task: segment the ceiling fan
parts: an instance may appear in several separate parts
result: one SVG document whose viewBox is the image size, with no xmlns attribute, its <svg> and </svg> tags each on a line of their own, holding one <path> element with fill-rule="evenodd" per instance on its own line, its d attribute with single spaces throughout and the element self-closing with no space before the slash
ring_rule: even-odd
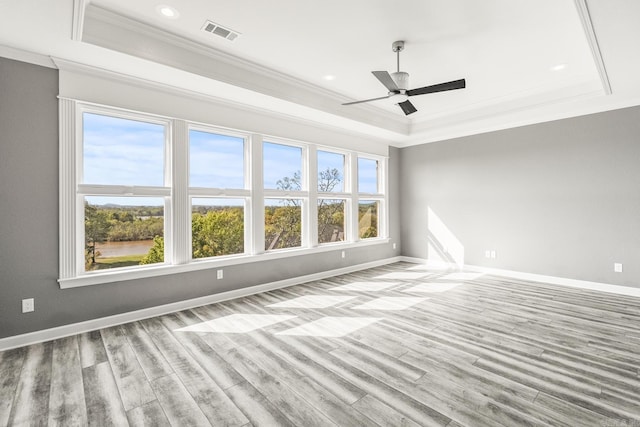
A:
<svg viewBox="0 0 640 427">
<path fill-rule="evenodd" d="M 409 97 L 419 95 L 465 88 L 466 84 L 465 79 L 461 79 L 414 89 L 407 89 L 408 84 L 409 74 L 405 72 L 401 72 L 399 64 L 400 53 L 404 48 L 404 41 L 397 41 L 392 44 L 392 50 L 397 53 L 397 72 L 389 74 L 387 71 L 372 71 L 373 75 L 387 88 L 388 92 L 387 96 L 345 103 L 341 105 L 350 105 L 385 99 L 390 99 L 401 108 L 406 116 L 417 111 L 415 107 L 408 99 Z"/>
</svg>

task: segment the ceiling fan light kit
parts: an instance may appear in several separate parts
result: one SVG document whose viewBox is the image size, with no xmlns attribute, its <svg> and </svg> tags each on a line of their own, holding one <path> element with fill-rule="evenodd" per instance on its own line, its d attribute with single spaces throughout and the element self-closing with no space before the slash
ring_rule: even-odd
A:
<svg viewBox="0 0 640 427">
<path fill-rule="evenodd" d="M 418 95 L 465 88 L 466 84 L 465 79 L 461 79 L 415 89 L 408 89 L 409 79 L 409 73 L 400 71 L 400 53 L 404 48 L 405 41 L 395 41 L 392 45 L 392 49 L 397 55 L 397 71 L 393 73 L 389 73 L 386 71 L 372 71 L 373 75 L 387 88 L 388 92 L 387 96 L 345 103 L 341 105 L 351 105 L 385 99 L 399 106 L 406 115 L 412 114 L 417 111 L 414 105 L 409 101 L 409 97 Z"/>
</svg>

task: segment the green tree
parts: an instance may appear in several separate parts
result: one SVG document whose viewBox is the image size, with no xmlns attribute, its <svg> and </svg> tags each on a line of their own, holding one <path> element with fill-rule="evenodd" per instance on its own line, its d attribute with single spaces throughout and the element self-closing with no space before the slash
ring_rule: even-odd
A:
<svg viewBox="0 0 640 427">
<path fill-rule="evenodd" d="M 197 212 L 192 214 L 192 254 L 193 258 L 201 258 L 242 253 L 244 252 L 244 216 L 243 209 L 238 207 L 225 207 L 223 208 L 210 210 L 204 214 Z"/>
<path fill-rule="evenodd" d="M 344 201 L 324 199 L 319 199 L 318 204 L 318 237 L 319 243 L 324 243 L 338 240 L 340 233 L 344 233 Z M 328 168 L 318 173 L 318 192 L 332 192 L 342 181 L 342 177 L 339 170 L 335 168 Z"/>
<path fill-rule="evenodd" d="M 96 258 L 99 254 L 96 249 L 96 244 L 104 242 L 106 239 L 111 225 L 109 221 L 109 216 L 107 212 L 85 202 L 84 210 L 85 218 L 85 257 L 86 263 L 90 266 L 96 265 Z"/>
<path fill-rule="evenodd" d="M 157 236 L 153 238 L 154 244 L 150 249 L 148 253 L 144 256 L 140 262 L 141 265 L 148 264 L 160 263 L 164 262 L 164 238 L 160 236 Z"/>
</svg>

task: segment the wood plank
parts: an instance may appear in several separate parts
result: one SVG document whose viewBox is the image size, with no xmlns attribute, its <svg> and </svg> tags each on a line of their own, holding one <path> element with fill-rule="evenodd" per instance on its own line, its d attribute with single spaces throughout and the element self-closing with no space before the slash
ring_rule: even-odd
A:
<svg viewBox="0 0 640 427">
<path fill-rule="evenodd" d="M 53 347 L 52 374 L 49 405 L 49 426 L 60 425 L 87 425 L 87 417 L 79 350 L 77 336 L 54 340 Z"/>
<path fill-rule="evenodd" d="M 136 408 L 129 410 L 127 414 L 129 425 L 133 427 L 143 426 L 156 427 L 167 427 L 171 425 L 158 401 L 152 401 Z"/>
<path fill-rule="evenodd" d="M 151 383 L 154 390 L 158 397 L 158 400 L 169 422 L 173 426 L 206 426 L 210 424 L 207 418 L 193 398 L 179 379 L 176 374 L 172 374 L 165 377 L 159 378 L 155 380 Z"/>
<path fill-rule="evenodd" d="M 127 339 L 126 334 L 121 326 L 102 329 L 101 333 L 109 361 L 113 371 L 115 380 L 121 395 L 123 404 L 125 411 L 129 410 L 155 400 L 156 397 L 143 370 L 136 356 Z"/>
<path fill-rule="evenodd" d="M 149 381 L 172 374 L 173 370 L 170 364 L 156 347 L 151 338 L 139 322 L 133 322 L 121 326 L 126 333 L 126 337 L 141 367 Z"/>
<path fill-rule="evenodd" d="M 17 388 L 21 371 L 25 359 L 26 351 L 25 347 L 0 352 L 0 426 L 7 426 Z"/>
<path fill-rule="evenodd" d="M 101 334 L 99 330 L 83 333 L 78 335 L 78 343 L 79 343 L 82 368 L 84 368 L 107 361 L 107 356 L 102 339 Z"/>
<path fill-rule="evenodd" d="M 268 399 L 288 418 L 296 425 L 312 426 L 335 426 L 337 425 L 303 399 L 286 385 L 268 373 L 255 363 L 243 347 L 228 351 L 228 358 L 238 372 L 242 374 L 247 381 L 264 396 Z"/>
<path fill-rule="evenodd" d="M 293 427 L 296 425 L 290 420 L 272 403 L 267 399 L 254 387 L 249 383 L 245 381 L 235 385 L 226 390 L 227 393 L 234 403 L 249 419 L 252 425 L 258 427 L 264 426 L 265 427 L 279 426 L 284 427 Z"/>
<path fill-rule="evenodd" d="M 342 426 L 365 426 L 371 423 L 371 420 L 365 420 L 357 411 L 334 395 L 313 378 L 306 377 L 281 359 L 258 345 L 251 347 L 244 347 L 240 350 L 248 353 L 265 372 L 269 372 L 275 378 L 285 384 L 293 391 L 337 425 Z"/>
<path fill-rule="evenodd" d="M 53 342 L 35 344 L 27 347 L 25 356 L 17 386 L 8 425 L 25 425 L 29 424 L 46 425 L 48 421 L 52 360 Z"/>
<path fill-rule="evenodd" d="M 165 322 L 170 321 L 161 317 L 142 321 L 142 324 L 166 359 L 172 366 L 174 371 L 186 389 L 193 397 L 196 403 L 209 421 L 214 425 L 242 426 L 249 421 L 246 417 L 233 403 L 216 382 L 212 379 L 204 368 L 198 363 L 165 326 Z"/>
<path fill-rule="evenodd" d="M 83 382 L 88 422 L 88 426 L 94 426 L 98 427 L 107 426 L 120 426 L 127 425 L 128 421 L 126 416 L 109 361 L 83 368 Z"/>
<path fill-rule="evenodd" d="M 406 427 L 417 427 L 420 425 L 397 411 L 392 407 L 379 400 L 372 396 L 367 394 L 353 404 L 353 407 L 369 419 L 374 421 L 378 425 L 384 427 L 395 427 L 399 426 Z"/>
</svg>

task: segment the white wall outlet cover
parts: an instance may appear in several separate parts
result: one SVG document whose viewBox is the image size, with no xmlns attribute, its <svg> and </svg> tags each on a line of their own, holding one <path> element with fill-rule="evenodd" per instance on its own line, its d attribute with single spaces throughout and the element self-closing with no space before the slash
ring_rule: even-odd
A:
<svg viewBox="0 0 640 427">
<path fill-rule="evenodd" d="M 614 263 L 614 272 L 623 272 L 623 264 L 621 263 Z"/>
<path fill-rule="evenodd" d="M 491 252 L 488 250 L 485 251 L 485 256 L 486 258 L 490 258 L 491 256 Z"/>
<path fill-rule="evenodd" d="M 217 270 L 217 279 L 223 279 L 223 270 Z"/>
<path fill-rule="evenodd" d="M 346 255 L 345 251 L 342 251 L 341 253 L 341 257 L 344 258 L 346 257 Z"/>
<path fill-rule="evenodd" d="M 494 259 L 497 257 L 497 254 L 495 250 L 492 250 L 490 254 L 491 258 Z"/>
<path fill-rule="evenodd" d="M 23 299 L 22 302 L 22 312 L 25 313 L 29 312 L 33 312 L 35 308 L 34 305 L 34 300 L 33 298 L 29 298 L 27 299 Z"/>
</svg>

